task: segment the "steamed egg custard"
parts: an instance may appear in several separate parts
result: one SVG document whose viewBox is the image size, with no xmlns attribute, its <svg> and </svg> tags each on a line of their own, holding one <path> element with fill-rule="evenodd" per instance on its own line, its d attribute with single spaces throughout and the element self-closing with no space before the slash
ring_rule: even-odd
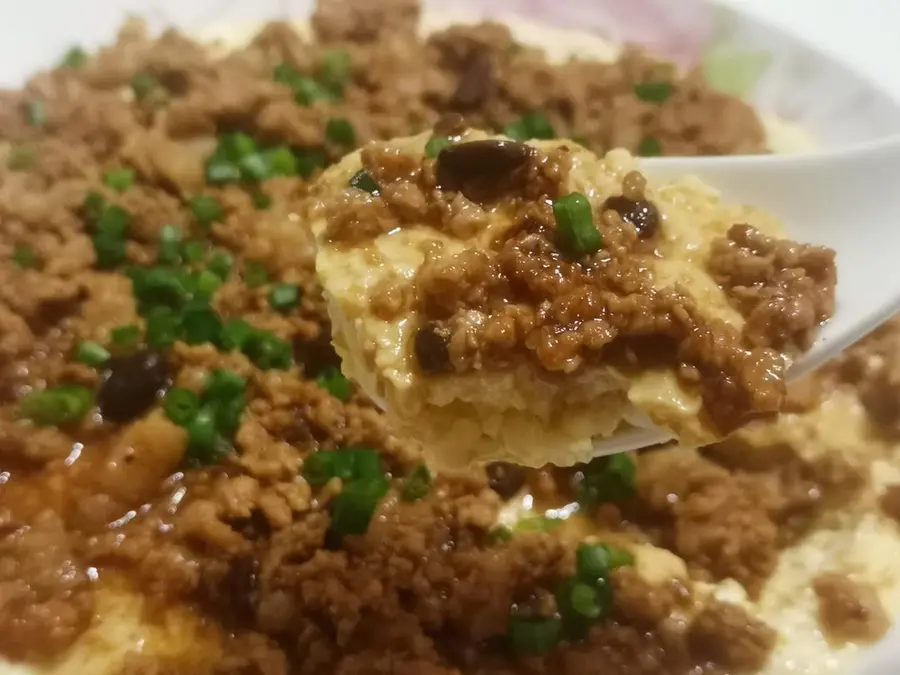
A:
<svg viewBox="0 0 900 675">
<path fill-rule="evenodd" d="M 691 447 L 713 442 L 754 416 L 778 412 L 784 397 L 783 373 L 792 355 L 810 345 L 816 328 L 832 314 L 835 273 L 833 251 L 788 241 L 776 219 L 751 207 L 722 204 L 714 188 L 690 177 L 666 184 L 651 184 L 638 170 L 636 160 L 622 149 L 598 157 L 571 140 L 521 142 L 468 129 L 455 119 L 441 121 L 435 132 L 368 145 L 327 170 L 317 182 L 311 220 L 318 247 L 316 264 L 333 324 L 333 339 L 347 375 L 384 406 L 395 423 L 423 443 L 435 463 L 454 467 L 492 459 L 530 466 L 571 464 L 591 458 L 591 439 L 635 427 L 660 425 Z"/>
</svg>

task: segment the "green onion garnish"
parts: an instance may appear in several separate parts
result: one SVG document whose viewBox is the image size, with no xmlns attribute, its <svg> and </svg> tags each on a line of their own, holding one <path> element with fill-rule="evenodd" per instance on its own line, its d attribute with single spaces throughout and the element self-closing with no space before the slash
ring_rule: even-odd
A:
<svg viewBox="0 0 900 675">
<path fill-rule="evenodd" d="M 343 49 L 329 49 L 324 54 L 318 80 L 328 89 L 336 94 L 341 94 L 350 80 L 351 62 L 349 53 Z"/>
<path fill-rule="evenodd" d="M 224 281 L 228 276 L 231 270 L 233 263 L 233 258 L 229 253 L 222 251 L 217 251 L 209 259 L 207 263 L 207 269 Z"/>
<path fill-rule="evenodd" d="M 495 527 L 488 532 L 488 539 L 489 543 L 494 544 L 512 541 L 513 537 L 513 531 L 508 527 L 500 525 Z"/>
<path fill-rule="evenodd" d="M 38 257 L 33 248 L 24 245 L 20 245 L 15 247 L 13 254 L 13 259 L 17 266 L 24 269 L 29 268 L 36 268 L 38 264 Z"/>
<path fill-rule="evenodd" d="M 267 159 L 262 153 L 254 152 L 241 158 L 238 163 L 241 178 L 245 180 L 258 182 L 266 180 L 270 177 L 270 168 Z"/>
<path fill-rule="evenodd" d="M 133 184 L 135 179 L 135 169 L 128 167 L 120 167 L 108 170 L 105 174 L 103 179 L 106 186 L 118 192 L 123 192 L 130 188 Z"/>
<path fill-rule="evenodd" d="M 196 286 L 196 292 L 198 295 L 210 297 L 221 287 L 223 280 L 213 272 L 207 269 L 197 274 L 195 282 Z"/>
<path fill-rule="evenodd" d="M 108 205 L 103 208 L 95 225 L 95 231 L 106 236 L 117 238 L 124 238 L 127 234 L 131 219 L 131 214 L 120 206 L 114 205 Z"/>
<path fill-rule="evenodd" d="M 562 627 L 560 619 L 556 617 L 538 618 L 511 616 L 509 620 L 507 632 L 508 646 L 515 656 L 541 654 L 554 650 L 561 638 Z"/>
<path fill-rule="evenodd" d="M 294 176 L 298 174 L 298 163 L 297 158 L 293 151 L 287 146 L 279 146 L 265 151 L 265 156 L 271 176 Z"/>
<path fill-rule="evenodd" d="M 205 465 L 217 462 L 217 444 L 218 436 L 216 424 L 216 411 L 212 405 L 203 405 L 196 411 L 187 423 L 189 454 Z"/>
<path fill-rule="evenodd" d="M 215 311 L 204 302 L 197 300 L 190 302 L 183 312 L 181 319 L 184 340 L 189 344 L 197 344 L 208 343 L 218 344 L 221 338 L 222 326 L 222 320 Z M 212 275 L 217 282 L 218 278 Z"/>
<path fill-rule="evenodd" d="M 224 217 L 224 212 L 222 207 L 218 200 L 211 196 L 202 194 L 193 196 L 189 201 L 189 205 L 194 216 L 198 223 L 202 226 L 208 228 L 215 222 L 221 222 Z"/>
<path fill-rule="evenodd" d="M 92 241 L 96 258 L 96 264 L 99 269 L 111 269 L 116 267 L 125 262 L 127 255 L 126 244 L 124 238 L 115 237 L 98 233 L 92 237 Z"/>
<path fill-rule="evenodd" d="M 557 518 L 552 518 L 542 515 L 538 515 L 521 519 L 515 524 L 514 531 L 517 533 L 540 532 L 548 532 L 554 530 L 562 524 L 564 520 Z"/>
<path fill-rule="evenodd" d="M 592 508 L 602 502 L 609 502 L 620 501 L 631 498 L 634 493 L 634 485 L 636 470 L 634 461 L 628 453 L 621 453 L 604 458 L 599 458 L 591 461 L 583 470 L 583 476 L 578 486 L 576 497 L 579 504 L 586 508 Z"/>
<path fill-rule="evenodd" d="M 353 147 L 356 143 L 356 136 L 354 128 L 347 118 L 332 118 L 327 121 L 325 134 L 329 141 L 337 145 L 348 147 Z"/>
<path fill-rule="evenodd" d="M 22 416 L 41 426 L 49 426 L 65 424 L 79 420 L 87 414 L 93 405 L 93 393 L 89 388 L 81 385 L 65 384 L 39 391 L 33 391 L 22 398 L 20 402 L 20 411 Z"/>
<path fill-rule="evenodd" d="M 247 379 L 239 374 L 229 370 L 221 368 L 216 368 L 207 377 L 204 387 L 204 396 L 214 400 L 223 400 L 230 399 L 244 393 L 247 386 Z"/>
<path fill-rule="evenodd" d="M 269 283 L 269 275 L 262 263 L 255 261 L 248 261 L 245 265 L 244 276 L 243 274 L 244 283 L 250 288 L 255 288 Z"/>
<path fill-rule="evenodd" d="M 291 344 L 268 331 L 254 330 L 246 339 L 241 350 L 256 366 L 264 370 L 275 369 L 283 370 L 289 368 L 293 362 L 293 356 Z"/>
<path fill-rule="evenodd" d="M 271 204 L 271 198 L 259 189 L 251 191 L 251 195 L 255 208 L 259 210 L 264 210 L 269 208 Z"/>
<path fill-rule="evenodd" d="M 273 79 L 277 82 L 293 87 L 298 77 L 301 77 L 298 72 L 290 63 L 282 62 L 275 67 L 273 73 Z"/>
<path fill-rule="evenodd" d="M 401 492 L 402 500 L 410 502 L 422 499 L 429 491 L 433 482 L 433 477 L 427 466 L 423 464 L 417 464 L 407 477 L 403 485 Z"/>
<path fill-rule="evenodd" d="M 503 132 L 505 135 L 514 140 L 525 141 L 532 139 L 552 139 L 556 138 L 556 131 L 545 115 L 540 112 L 534 111 L 524 115 L 512 123 L 506 126 Z"/>
<path fill-rule="evenodd" d="M 125 325 L 113 328 L 110 333 L 110 340 L 112 344 L 118 347 L 128 347 L 136 345 L 139 341 L 141 336 L 141 331 L 139 325 Z"/>
<path fill-rule="evenodd" d="M 298 305 L 300 298 L 300 289 L 298 285 L 289 283 L 281 283 L 273 285 L 269 293 L 269 304 L 275 310 L 282 313 L 286 313 Z"/>
<path fill-rule="evenodd" d="M 295 101 L 299 104 L 304 106 L 308 106 L 319 100 L 333 100 L 333 94 L 320 84 L 311 78 L 305 77 L 301 77 L 296 82 L 294 88 Z"/>
<path fill-rule="evenodd" d="M 158 88 L 159 82 L 155 76 L 149 73 L 137 73 L 132 77 L 131 86 L 133 92 L 136 100 L 142 101 L 148 97 Z"/>
<path fill-rule="evenodd" d="M 133 293 L 141 305 L 148 308 L 158 306 L 165 306 L 175 308 L 179 308 L 191 298 L 191 290 L 187 285 L 188 279 L 172 270 L 164 267 L 153 267 L 144 269 L 132 276 Z"/>
<path fill-rule="evenodd" d="M 177 340 L 181 333 L 181 317 L 170 308 L 165 306 L 158 306 L 153 308 L 147 313 L 145 337 L 148 346 L 159 349 L 171 347 Z"/>
<path fill-rule="evenodd" d="M 209 183 L 218 184 L 241 180 L 241 169 L 235 164 L 229 161 L 216 158 L 208 160 L 205 171 L 206 179 Z"/>
<path fill-rule="evenodd" d="M 180 426 L 185 426 L 193 419 L 200 407 L 200 398 L 195 392 L 182 388 L 173 388 L 166 395 L 163 404 L 164 411 L 170 420 Z"/>
<path fill-rule="evenodd" d="M 634 92 L 637 98 L 643 101 L 660 104 L 669 99 L 673 91 L 671 83 L 663 81 L 657 81 L 653 82 L 645 82 L 634 85 Z"/>
<path fill-rule="evenodd" d="M 76 45 L 70 48 L 65 54 L 59 65 L 62 67 L 75 69 L 84 66 L 88 58 L 87 52 L 81 47 Z"/>
<path fill-rule="evenodd" d="M 161 230 L 160 235 L 160 242 L 157 254 L 157 262 L 163 264 L 178 265 L 181 261 L 181 243 L 183 235 L 181 229 L 176 225 L 169 224 L 164 226 Z"/>
<path fill-rule="evenodd" d="M 425 146 L 425 156 L 431 158 L 436 158 L 443 149 L 452 145 L 452 141 L 447 136 L 432 136 L 427 142 Z"/>
<path fill-rule="evenodd" d="M 385 477 L 378 452 L 370 448 L 352 446 L 336 450 L 324 450 L 313 453 L 304 460 L 303 467 L 303 476 L 311 486 L 322 486 L 334 478 L 338 478 L 345 482 L 350 482 L 356 480 L 370 480 Z"/>
<path fill-rule="evenodd" d="M 383 478 L 360 480 L 345 484 L 340 494 L 335 497 L 331 504 L 331 532 L 338 537 L 350 535 L 360 535 L 365 533 L 382 497 L 386 494 L 389 488 L 388 482 Z"/>
<path fill-rule="evenodd" d="M 94 191 L 90 191 L 85 196 L 82 206 L 82 210 L 86 219 L 91 223 L 96 222 L 100 217 L 106 205 L 105 199 L 102 194 Z"/>
<path fill-rule="evenodd" d="M 10 148 L 7 160 L 7 165 L 10 170 L 17 171 L 22 171 L 31 168 L 37 158 L 37 152 L 34 147 L 25 145 L 17 145 Z"/>
<path fill-rule="evenodd" d="M 217 427 L 222 434 L 230 438 L 234 436 L 239 427 L 242 416 L 247 404 L 247 400 L 245 394 L 240 394 L 218 403 L 216 415 Z"/>
<path fill-rule="evenodd" d="M 633 554 L 623 549 L 606 544 L 599 544 L 581 543 L 576 552 L 576 567 L 578 577 L 585 581 L 590 581 L 604 578 L 610 570 L 620 567 L 632 565 L 634 561 Z"/>
<path fill-rule="evenodd" d="M 99 367 L 108 361 L 111 357 L 110 352 L 99 343 L 91 341 L 85 341 L 80 343 L 76 349 L 75 357 L 78 361 L 92 367 Z"/>
<path fill-rule="evenodd" d="M 646 157 L 658 156 L 662 154 L 662 144 L 658 139 L 652 136 L 646 136 L 640 143 L 638 149 L 638 155 Z"/>
<path fill-rule="evenodd" d="M 238 318 L 234 318 L 226 321 L 223 326 L 220 342 L 221 347 L 226 351 L 233 350 L 242 350 L 244 345 L 255 330 L 249 323 L 242 319 Z"/>
<path fill-rule="evenodd" d="M 349 184 L 353 187 L 365 191 L 377 197 L 380 193 L 380 188 L 371 175 L 367 170 L 361 169 L 350 179 Z"/>
<path fill-rule="evenodd" d="M 203 260 L 206 254 L 206 244 L 201 241 L 188 241 L 183 244 L 181 248 L 181 255 L 186 263 L 195 263 Z"/>
<path fill-rule="evenodd" d="M 26 103 L 26 112 L 28 123 L 34 127 L 42 127 L 46 125 L 47 121 L 47 114 L 45 102 L 38 100 L 31 100 Z"/>
<path fill-rule="evenodd" d="M 578 256 L 594 253 L 602 247 L 602 236 L 594 223 L 592 207 L 588 199 L 584 194 L 575 192 L 561 197 L 555 201 L 552 207 L 557 226 L 560 243 L 567 253 Z"/>
<path fill-rule="evenodd" d="M 339 369 L 334 366 L 328 366 L 319 374 L 316 380 L 319 386 L 329 392 L 329 394 L 343 402 L 349 401 L 352 395 L 352 385 L 349 379 L 344 376 Z"/>
</svg>

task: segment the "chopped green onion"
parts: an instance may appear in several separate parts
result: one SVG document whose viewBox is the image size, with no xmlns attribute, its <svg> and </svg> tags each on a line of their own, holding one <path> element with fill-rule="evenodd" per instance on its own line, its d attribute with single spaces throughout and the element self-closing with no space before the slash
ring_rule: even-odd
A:
<svg viewBox="0 0 900 675">
<path fill-rule="evenodd" d="M 147 307 L 162 306 L 177 308 L 181 306 L 190 299 L 191 293 L 185 284 L 185 279 L 173 270 L 162 267 L 145 268 L 132 277 L 133 292 L 140 305 Z"/>
<path fill-rule="evenodd" d="M 126 241 L 122 238 L 97 233 L 92 239 L 94 249 L 96 258 L 96 264 L 99 269 L 111 269 L 117 267 L 125 261 L 127 257 Z"/>
<path fill-rule="evenodd" d="M 76 359 L 82 363 L 92 367 L 98 367 L 102 365 L 111 358 L 110 352 L 104 347 L 97 342 L 89 341 L 85 341 L 80 343 L 76 349 Z"/>
<path fill-rule="evenodd" d="M 494 544 L 508 542 L 513 539 L 513 531 L 508 527 L 500 525 L 495 527 L 488 532 L 488 539 L 489 543 Z"/>
<path fill-rule="evenodd" d="M 452 141 L 447 136 L 432 136 L 427 142 L 425 146 L 425 155 L 430 158 L 436 158 L 442 150 L 452 145 Z"/>
<path fill-rule="evenodd" d="M 662 154 L 662 144 L 658 139 L 652 136 L 646 136 L 640 143 L 638 149 L 638 155 L 646 157 L 658 156 Z"/>
<path fill-rule="evenodd" d="M 215 409 L 213 405 L 202 405 L 194 414 L 187 425 L 189 454 L 202 464 L 214 463 L 214 459 L 217 455 L 217 442 L 218 438 Z"/>
<path fill-rule="evenodd" d="M 229 253 L 222 251 L 218 251 L 211 256 L 207 264 L 207 269 L 224 281 L 230 273 L 233 262 L 233 258 Z"/>
<path fill-rule="evenodd" d="M 79 420 L 87 414 L 93 405 L 93 393 L 89 388 L 81 385 L 66 384 L 38 391 L 33 391 L 22 398 L 20 404 L 21 415 L 40 426 L 49 426 L 65 424 Z"/>
<path fill-rule="evenodd" d="M 223 281 L 220 277 L 210 270 L 203 270 L 196 276 L 196 292 L 200 295 L 210 297 L 221 287 Z"/>
<path fill-rule="evenodd" d="M 576 552 L 576 567 L 578 577 L 583 581 L 595 581 L 605 577 L 609 571 L 618 567 L 632 565 L 634 561 L 633 554 L 623 549 L 605 544 L 599 544 L 581 543 Z"/>
<path fill-rule="evenodd" d="M 224 217 L 224 212 L 222 207 L 218 200 L 211 196 L 202 194 L 193 196 L 189 201 L 189 205 L 197 222 L 202 226 L 208 228 L 215 222 L 221 222 Z"/>
<path fill-rule="evenodd" d="M 314 486 L 320 486 L 325 484 L 333 478 L 338 478 L 345 482 L 350 482 L 356 480 L 370 480 L 384 478 L 380 456 L 374 449 L 363 447 L 349 447 L 337 450 L 323 450 L 312 454 L 304 460 L 303 469 L 303 475 L 307 482 Z"/>
<path fill-rule="evenodd" d="M 223 327 L 220 342 L 222 348 L 226 350 L 241 350 L 248 339 L 254 332 L 255 330 L 249 323 L 242 319 L 238 318 L 234 318 L 226 321 Z"/>
<path fill-rule="evenodd" d="M 233 161 L 238 161 L 241 159 L 257 152 L 257 142 L 249 135 L 242 132 L 236 132 L 222 135 L 219 139 L 216 154 L 220 154 Z"/>
<path fill-rule="evenodd" d="M 254 152 L 243 157 L 239 160 L 238 165 L 241 177 L 245 180 L 258 182 L 263 181 L 269 178 L 271 174 L 270 167 L 265 155 L 258 152 Z"/>
<path fill-rule="evenodd" d="M 275 67 L 273 73 L 273 79 L 277 82 L 293 87 L 298 77 L 301 77 L 299 73 L 290 63 L 282 62 Z"/>
<path fill-rule="evenodd" d="M 308 106 L 319 100 L 334 100 L 334 95 L 319 83 L 311 78 L 301 76 L 295 83 L 293 88 L 295 101 L 300 105 Z"/>
<path fill-rule="evenodd" d="M 573 612 L 583 619 L 597 619 L 601 614 L 602 609 L 598 602 L 599 596 L 597 588 L 593 585 L 575 580 L 571 584 L 567 584 L 561 598 L 557 598 L 558 606 L 562 604 L 561 613 Z"/>
<path fill-rule="evenodd" d="M 337 145 L 348 147 L 353 147 L 356 143 L 356 133 L 350 121 L 345 118 L 332 118 L 327 121 L 325 134 L 329 141 Z"/>
<path fill-rule="evenodd" d="M 636 469 L 633 458 L 627 453 L 621 453 L 605 458 L 599 458 L 591 461 L 583 471 L 583 476 L 577 490 L 577 501 L 586 508 L 592 508 L 602 502 L 620 501 L 631 498 L 634 493 L 634 485 Z"/>
<path fill-rule="evenodd" d="M 218 184 L 241 180 L 241 169 L 231 161 L 219 158 L 212 158 L 206 163 L 205 172 L 206 179 L 209 183 Z"/>
<path fill-rule="evenodd" d="M 647 102 L 660 104 L 669 99 L 673 91 L 671 83 L 663 81 L 637 83 L 634 87 L 634 92 L 637 98 L 643 101 Z"/>
<path fill-rule="evenodd" d="M 556 617 L 536 618 L 517 616 L 510 616 L 507 635 L 509 647 L 513 654 L 518 656 L 540 654 L 553 650 L 558 644 L 561 638 L 562 626 L 560 619 Z"/>
<path fill-rule="evenodd" d="M 313 148 L 301 150 L 296 153 L 297 167 L 297 174 L 304 178 L 309 178 L 318 170 L 324 167 L 327 161 L 323 150 Z"/>
<path fill-rule="evenodd" d="M 108 205 L 103 208 L 97 221 L 95 227 L 95 231 L 100 234 L 114 238 L 125 238 L 131 221 L 131 214 L 120 206 L 114 205 Z"/>
<path fill-rule="evenodd" d="M 334 366 L 328 366 L 319 374 L 316 381 L 319 386 L 329 392 L 329 394 L 343 402 L 349 401 L 352 395 L 352 385 L 349 379 L 344 376 L 339 369 Z"/>
<path fill-rule="evenodd" d="M 375 196 L 380 195 L 380 188 L 371 175 L 367 170 L 361 169 L 350 179 L 349 184 L 353 187 L 367 192 Z"/>
<path fill-rule="evenodd" d="M 523 141 L 534 139 L 543 139 L 547 140 L 556 138 L 556 131 L 545 115 L 540 112 L 534 111 L 524 115 L 512 123 L 506 126 L 503 133 L 510 138 L 514 140 Z"/>
<path fill-rule="evenodd" d="M 137 73 L 132 77 L 131 86 L 133 92 L 136 100 L 142 101 L 150 96 L 159 85 L 159 82 L 155 76 L 150 73 Z"/>
<path fill-rule="evenodd" d="M 285 146 L 279 146 L 265 151 L 265 157 L 268 165 L 269 171 L 272 176 L 293 176 L 297 175 L 299 170 L 297 157 L 289 147 Z"/>
<path fill-rule="evenodd" d="M 191 421 L 197 413 L 200 407 L 200 398 L 195 392 L 182 388 L 173 388 L 166 395 L 163 404 L 164 411 L 168 418 L 176 424 L 180 426 L 188 426 Z"/>
<path fill-rule="evenodd" d="M 42 127 L 46 125 L 47 121 L 47 114 L 45 102 L 38 100 L 31 100 L 26 103 L 26 111 L 28 122 L 32 127 Z"/>
<path fill-rule="evenodd" d="M 247 400 L 245 394 L 240 394 L 217 404 L 216 421 L 219 432 L 228 437 L 232 438 L 239 428 L 242 416 L 247 404 Z"/>
<path fill-rule="evenodd" d="M 258 367 L 264 370 L 275 369 L 283 370 L 289 368 L 293 362 L 292 348 L 290 343 L 280 338 L 272 332 L 254 330 L 246 339 L 242 348 L 242 352 Z"/>
<path fill-rule="evenodd" d="M 350 80 L 351 70 L 351 62 L 350 55 L 345 49 L 329 49 L 324 53 L 321 67 L 318 79 L 325 87 L 336 94 L 341 94 Z"/>
<path fill-rule="evenodd" d="M 157 254 L 157 262 L 161 264 L 170 264 L 175 265 L 181 263 L 181 243 L 183 234 L 180 228 L 176 225 L 169 224 L 163 227 L 160 234 L 160 242 Z"/>
<path fill-rule="evenodd" d="M 365 533 L 382 497 L 388 492 L 389 484 L 384 477 L 370 479 L 356 480 L 344 485 L 342 490 L 333 500 L 331 504 L 331 531 L 339 537 L 350 535 L 360 535 Z"/>
<path fill-rule="evenodd" d="M 204 395 L 210 399 L 219 400 L 225 400 L 235 397 L 244 393 L 247 386 L 247 379 L 239 374 L 229 370 L 221 368 L 216 368 L 209 375 L 206 380 L 204 388 Z"/>
<path fill-rule="evenodd" d="M 269 208 L 271 204 L 271 198 L 258 188 L 257 190 L 252 191 L 251 196 L 255 207 L 259 210 L 264 210 Z"/>
<path fill-rule="evenodd" d="M 133 184 L 135 179 L 135 169 L 128 167 L 120 167 L 108 170 L 104 176 L 104 182 L 107 187 L 119 192 L 123 192 L 130 188 Z"/>
<path fill-rule="evenodd" d="M 84 66 L 88 58 L 86 51 L 80 46 L 77 45 L 70 48 L 64 55 L 60 65 L 62 67 L 75 69 Z"/>
<path fill-rule="evenodd" d="M 574 192 L 561 197 L 553 203 L 553 210 L 561 245 L 568 253 L 577 256 L 594 253 L 602 247 L 602 236 L 594 223 L 592 207 L 587 197 L 581 193 Z"/>
<path fill-rule="evenodd" d="M 13 254 L 13 259 L 17 266 L 24 269 L 29 268 L 36 268 L 38 264 L 38 257 L 33 248 L 24 245 L 20 245 L 15 247 Z"/>
<path fill-rule="evenodd" d="M 120 326 L 112 329 L 110 333 L 110 339 L 113 345 L 120 347 L 127 347 L 134 346 L 140 339 L 141 333 L 140 326 L 131 324 Z"/>
<path fill-rule="evenodd" d="M 18 145 L 10 148 L 7 160 L 7 165 L 10 170 L 17 171 L 27 170 L 33 166 L 37 156 L 37 152 L 34 147 L 25 145 Z"/>
<path fill-rule="evenodd" d="M 248 261 L 245 265 L 244 276 L 243 274 L 244 282 L 249 288 L 255 288 L 269 283 L 269 275 L 262 263 L 255 261 Z"/>
<path fill-rule="evenodd" d="M 182 323 L 184 339 L 188 344 L 197 344 L 208 343 L 218 344 L 221 338 L 222 326 L 221 318 L 216 313 L 207 303 L 193 301 L 185 309 L 182 315 Z"/>
<path fill-rule="evenodd" d="M 189 241 L 184 243 L 181 249 L 181 254 L 186 263 L 195 263 L 203 260 L 206 254 L 206 244 L 201 241 Z"/>
<path fill-rule="evenodd" d="M 91 191 L 86 194 L 82 205 L 82 209 L 85 217 L 89 222 L 94 223 L 99 219 L 106 206 L 105 198 L 99 193 L 95 191 Z"/>
<path fill-rule="evenodd" d="M 269 293 L 269 303 L 272 308 L 281 313 L 285 313 L 297 306 L 300 300 L 300 289 L 298 285 L 289 283 L 280 283 L 273 286 Z"/>
<path fill-rule="evenodd" d="M 410 472 L 405 481 L 401 493 L 402 500 L 410 502 L 422 499 L 429 491 L 433 482 L 433 478 L 431 473 L 425 464 L 419 464 Z"/>
<path fill-rule="evenodd" d="M 160 349 L 171 347 L 177 340 L 181 332 L 181 317 L 170 308 L 165 306 L 158 306 L 153 308 L 147 313 L 145 336 L 148 346 Z"/>
</svg>

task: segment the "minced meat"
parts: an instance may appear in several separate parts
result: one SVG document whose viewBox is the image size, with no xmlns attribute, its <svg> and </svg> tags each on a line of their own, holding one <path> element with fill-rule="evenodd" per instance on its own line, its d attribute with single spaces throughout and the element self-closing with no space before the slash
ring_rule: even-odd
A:
<svg viewBox="0 0 900 675">
<path fill-rule="evenodd" d="M 818 599 L 819 617 L 823 631 L 829 640 L 837 643 L 852 642 L 872 643 L 883 637 L 890 625 L 890 621 L 886 614 L 876 589 L 868 584 L 855 581 L 846 575 L 835 573 L 827 573 L 814 578 L 813 587 Z"/>
<path fill-rule="evenodd" d="M 596 152 L 620 145 L 634 149 L 652 135 L 664 151 L 691 154 L 764 151 L 762 125 L 747 104 L 708 89 L 697 72 L 679 78 L 669 66 L 631 49 L 614 65 L 578 60 L 554 67 L 532 48 L 520 48 L 502 26 L 454 27 L 425 41 L 412 36 L 419 3 L 322 0 L 313 20 L 317 41 L 308 42 L 284 24 L 270 24 L 245 48 L 221 58 L 173 30 L 152 39 L 139 21 L 125 24 L 117 42 L 77 65 L 39 73 L 20 90 L 0 93 L 0 262 L 0 654 L 36 662 L 62 657 L 104 609 L 94 596 L 113 579 L 123 579 L 156 607 L 180 606 L 220 637 L 209 653 L 192 644 L 184 655 L 130 654 L 122 668 L 129 674 L 279 675 L 289 672 L 456 674 L 549 672 L 666 675 L 694 672 L 697 666 L 739 669 L 761 664 L 770 645 L 768 630 L 731 607 L 725 621 L 709 620 L 686 580 L 652 584 L 627 567 L 612 572 L 613 605 L 582 641 L 562 644 L 545 655 L 513 659 L 504 640 L 511 605 L 551 593 L 574 568 L 573 543 L 551 531 L 499 540 L 493 532 L 503 500 L 523 485 L 518 470 L 481 472 L 433 477 L 422 490 L 420 447 L 393 433 L 376 407 L 339 376 L 340 357 L 330 345 L 330 329 L 315 274 L 312 237 L 296 216 L 309 188 L 294 160 L 311 174 L 346 151 L 323 133 L 331 117 L 351 122 L 356 144 L 425 130 L 450 111 L 495 131 L 542 107 L 560 135 L 579 135 Z M 720 518 L 699 503 L 680 515 L 650 502 L 664 517 L 655 523 L 619 523 L 674 549 L 695 552 L 693 566 L 751 579 L 770 568 L 773 535 L 756 505 L 697 479 L 700 496 L 725 504 Z M 318 452 L 376 450 L 387 486 L 366 533 L 334 537 L 341 495 L 355 493 L 347 475 L 311 480 Z M 151 337 L 166 356 L 164 373 L 149 368 L 150 380 L 122 384 L 127 411 L 93 406 L 107 367 L 141 351 Z M 245 132 L 255 145 L 239 181 L 210 182 L 210 159 L 225 138 L 242 148 Z M 226 373 L 222 388 L 242 387 L 242 395 L 184 420 L 218 368 Z M 672 88 L 667 101 L 639 100 L 634 85 L 662 79 Z M 736 529 L 725 538 L 748 557 L 721 559 L 711 545 L 729 523 Z M 288 174 L 256 179 L 260 156 L 285 159 Z M 464 202 L 449 203 L 447 219 L 463 232 L 474 217 Z M 714 476 L 743 489 L 743 481 L 721 466 Z M 651 471 L 640 463 L 638 501 L 649 501 L 640 473 Z M 694 611 L 688 629 L 669 615 Z M 396 202 L 415 209 L 414 195 L 397 193 Z M 310 106 L 296 101 L 301 92 L 320 94 Z M 421 483 L 409 500 L 402 497 L 415 475 Z M 594 324 L 590 339 L 603 342 L 604 326 Z M 199 286 L 182 307 L 185 283 Z M 157 267 L 166 273 L 149 280 L 141 274 Z M 206 443 L 211 418 L 220 435 Z M 735 644 L 734 649 L 709 651 L 715 643 Z M 121 213 L 131 214 L 121 239 Z"/>
</svg>

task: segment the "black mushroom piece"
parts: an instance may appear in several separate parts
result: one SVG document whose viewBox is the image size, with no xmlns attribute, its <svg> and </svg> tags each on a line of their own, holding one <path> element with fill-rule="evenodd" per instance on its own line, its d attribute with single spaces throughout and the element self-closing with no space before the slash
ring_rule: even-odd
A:
<svg viewBox="0 0 900 675">
<path fill-rule="evenodd" d="M 461 70 L 456 88 L 451 98 L 450 103 L 455 110 L 470 110 L 481 106 L 490 96 L 493 91 L 494 83 L 494 73 L 493 64 L 489 54 L 485 52 L 477 52 L 470 57 Z"/>
<path fill-rule="evenodd" d="M 632 200 L 622 195 L 607 198 L 603 205 L 603 210 L 613 210 L 625 221 L 633 225 L 639 237 L 645 239 L 653 236 L 658 232 L 660 218 L 658 208 L 648 200 Z"/>
<path fill-rule="evenodd" d="M 422 371 L 429 374 L 437 374 L 452 371 L 452 365 L 449 350 L 449 331 L 434 322 L 430 322 L 416 330 L 414 341 L 414 349 L 417 362 Z"/>
<path fill-rule="evenodd" d="M 444 190 L 462 192 L 467 198 L 477 202 L 489 200 L 503 194 L 512 187 L 536 154 L 535 149 L 523 143 L 505 140 L 486 139 L 453 145 L 444 149 L 438 157 L 436 167 L 436 177 L 438 186 Z"/>
<path fill-rule="evenodd" d="M 99 409 L 105 420 L 117 423 L 129 422 L 143 415 L 165 392 L 171 384 L 170 364 L 163 354 L 150 350 L 140 350 L 131 354 L 113 357 L 107 362 L 102 375 L 102 381 L 97 398 Z"/>
<path fill-rule="evenodd" d="M 495 462 L 487 465 L 486 470 L 489 486 L 494 491 L 504 500 L 508 500 L 517 494 L 525 483 L 526 479 L 526 472 L 524 468 L 514 464 L 505 462 Z"/>
<path fill-rule="evenodd" d="M 316 336 L 312 338 L 308 338 L 301 336 L 296 337 L 293 342 L 293 349 L 294 359 L 297 364 L 302 365 L 305 375 L 312 378 L 316 377 L 329 367 L 340 368 L 342 360 L 333 347 L 330 328 L 326 326 L 321 328 Z"/>
</svg>

